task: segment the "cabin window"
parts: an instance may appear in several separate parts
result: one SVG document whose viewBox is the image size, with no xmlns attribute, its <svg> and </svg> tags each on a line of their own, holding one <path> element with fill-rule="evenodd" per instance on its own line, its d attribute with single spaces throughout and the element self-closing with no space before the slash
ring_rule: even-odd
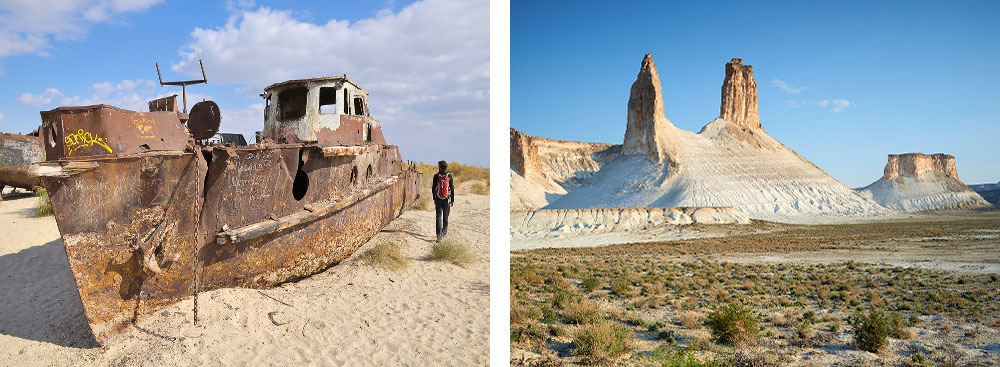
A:
<svg viewBox="0 0 1000 367">
<path fill-rule="evenodd" d="M 308 88 L 304 87 L 299 87 L 288 89 L 279 93 L 279 102 L 278 100 L 279 116 L 279 120 L 292 120 L 301 118 L 305 115 L 307 102 Z"/>
<path fill-rule="evenodd" d="M 354 114 L 359 115 L 364 115 L 364 105 L 363 101 L 361 97 L 355 97 L 354 100 L 354 106 L 353 108 Z"/>
<path fill-rule="evenodd" d="M 319 104 L 319 112 L 322 114 L 333 114 L 337 113 L 337 104 L 336 93 L 337 91 L 335 87 L 320 87 Z"/>
</svg>

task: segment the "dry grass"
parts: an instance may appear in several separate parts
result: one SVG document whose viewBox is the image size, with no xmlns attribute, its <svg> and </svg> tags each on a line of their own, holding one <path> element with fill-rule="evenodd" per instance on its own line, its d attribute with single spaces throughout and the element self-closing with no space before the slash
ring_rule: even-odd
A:
<svg viewBox="0 0 1000 367">
<path fill-rule="evenodd" d="M 359 257 L 362 262 L 371 266 L 382 267 L 393 271 L 397 271 L 406 267 L 408 263 L 408 259 L 403 256 L 398 245 L 391 242 L 382 242 L 364 251 Z"/>
<path fill-rule="evenodd" d="M 34 195 L 39 198 L 39 203 L 36 209 L 36 215 L 39 217 L 51 216 L 54 214 L 52 206 L 46 189 L 42 187 L 36 186 L 31 189 L 34 191 Z"/>
<path fill-rule="evenodd" d="M 487 180 L 485 184 L 483 181 L 472 183 L 471 187 L 472 193 L 479 195 L 488 195 L 490 191 L 490 187 Z"/>
<path fill-rule="evenodd" d="M 701 327 L 701 320 L 702 316 L 700 313 L 692 311 L 687 311 L 678 318 L 678 322 L 685 328 L 690 329 L 697 329 Z"/>
<path fill-rule="evenodd" d="M 473 261 L 473 257 L 467 248 L 463 245 L 457 242 L 454 237 L 446 236 L 439 241 L 433 244 L 431 250 L 430 259 L 437 261 L 446 261 L 461 266 L 465 266 Z"/>
<path fill-rule="evenodd" d="M 566 322 L 572 324 L 587 324 L 595 322 L 599 319 L 601 312 L 598 306 L 595 305 L 588 301 L 585 300 L 567 305 L 563 311 L 563 317 Z"/>
<path fill-rule="evenodd" d="M 619 323 L 612 321 L 603 321 L 597 323 L 586 325 L 577 330 L 573 336 L 574 354 L 583 357 L 585 362 L 589 364 L 607 365 L 612 364 L 620 358 L 630 353 L 634 347 L 635 340 L 630 329 Z"/>
</svg>

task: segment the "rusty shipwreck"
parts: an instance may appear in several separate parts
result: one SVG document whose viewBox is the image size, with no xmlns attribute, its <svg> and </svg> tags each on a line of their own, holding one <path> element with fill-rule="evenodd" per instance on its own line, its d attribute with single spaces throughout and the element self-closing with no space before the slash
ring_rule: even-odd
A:
<svg viewBox="0 0 1000 367">
<path fill-rule="evenodd" d="M 46 159 L 31 170 L 43 177 L 87 319 L 96 340 L 103 344 L 138 318 L 203 291 L 228 287 L 263 288 L 314 274 L 346 258 L 416 201 L 419 172 L 402 161 L 398 148 L 385 142 L 380 123 L 369 115 L 367 92 L 345 76 L 285 81 L 266 87 L 262 95 L 265 101 L 264 124 L 255 144 L 242 146 L 218 132 L 221 115 L 215 102 L 204 101 L 178 112 L 176 95 L 149 102 L 150 112 L 136 112 L 105 105 L 58 108 L 41 113 L 40 134 Z"/>
<path fill-rule="evenodd" d="M 35 186 L 42 186 L 41 179 L 30 172 L 30 165 L 44 160 L 44 151 L 41 144 L 41 140 L 36 133 L 26 135 L 6 133 L 0 133 L 0 192 L 7 186 L 18 188 L 29 189 Z"/>
</svg>

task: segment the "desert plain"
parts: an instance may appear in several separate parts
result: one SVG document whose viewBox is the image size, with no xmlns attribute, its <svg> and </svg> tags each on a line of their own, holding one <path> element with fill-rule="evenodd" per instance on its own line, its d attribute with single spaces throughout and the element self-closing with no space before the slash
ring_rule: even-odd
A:
<svg viewBox="0 0 1000 367">
<path fill-rule="evenodd" d="M 23 190 L 4 189 L 0 211 L 0 365 L 39 366 L 136 366 L 159 365 L 184 366 L 224 365 L 479 366 L 489 364 L 489 195 L 474 194 L 464 185 L 459 188 L 451 218 L 449 239 L 465 248 L 467 256 L 459 263 L 431 259 L 434 230 L 434 212 L 412 207 L 363 246 L 352 257 L 313 276 L 271 289 L 222 289 L 198 294 L 198 322 L 194 323 L 194 300 L 190 298 L 140 320 L 104 345 L 96 344 L 90 332 L 54 218 L 35 216 L 39 199 Z M 366 259 L 371 249 L 390 243 L 398 247 L 404 266 L 391 269 Z"/>
</svg>

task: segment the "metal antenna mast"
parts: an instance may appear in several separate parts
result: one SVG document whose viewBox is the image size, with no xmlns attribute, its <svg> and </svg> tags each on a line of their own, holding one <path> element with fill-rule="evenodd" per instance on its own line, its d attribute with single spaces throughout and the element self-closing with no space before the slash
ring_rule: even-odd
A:
<svg viewBox="0 0 1000 367">
<path fill-rule="evenodd" d="M 178 81 L 172 82 L 163 82 L 158 63 L 156 63 L 156 66 L 159 82 L 161 86 L 166 85 L 177 85 L 182 86 L 183 110 L 183 116 L 182 120 L 187 121 L 186 94 L 186 86 L 193 84 L 207 83 L 207 79 L 201 59 L 199 59 L 199 65 L 200 65 L 203 78 L 200 80 Z"/>
</svg>

